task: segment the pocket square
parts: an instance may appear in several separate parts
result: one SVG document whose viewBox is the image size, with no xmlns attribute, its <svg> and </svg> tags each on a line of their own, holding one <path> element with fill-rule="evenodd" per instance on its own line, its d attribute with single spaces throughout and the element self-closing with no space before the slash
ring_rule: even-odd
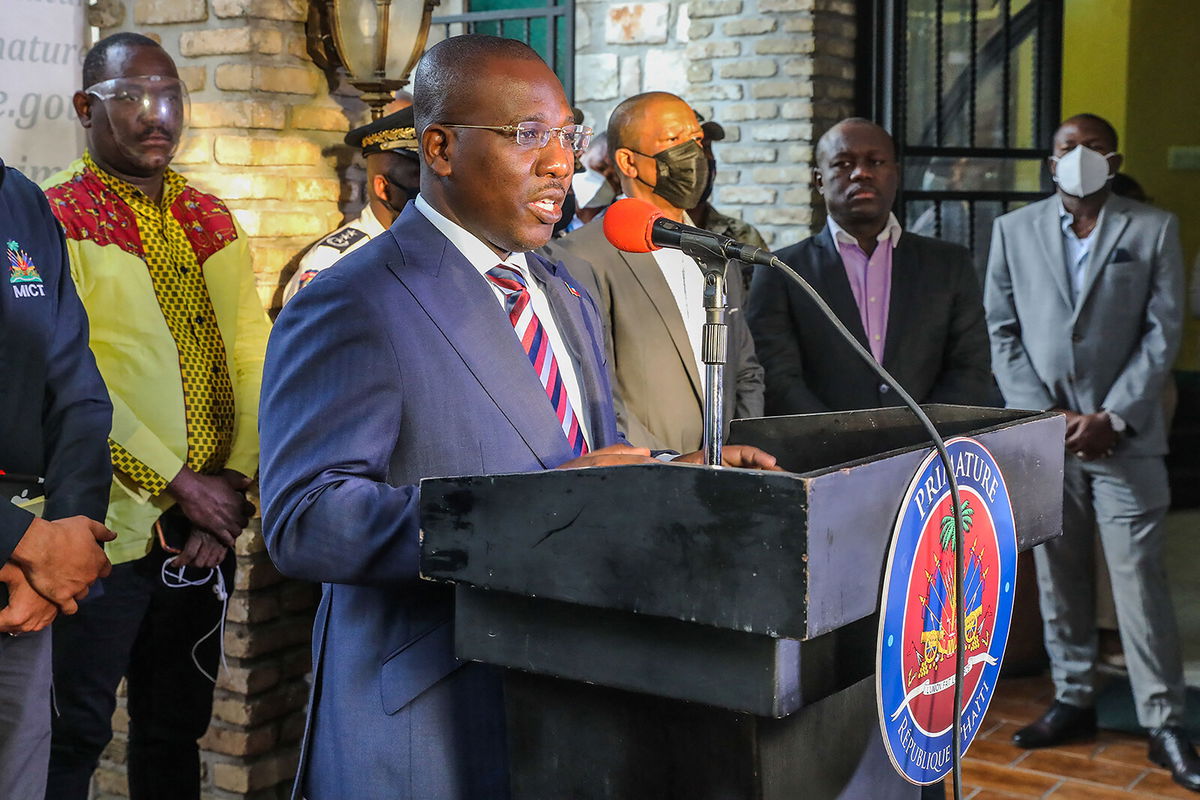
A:
<svg viewBox="0 0 1200 800">
<path fill-rule="evenodd" d="M 1118 247 L 1114 251 L 1111 259 L 1111 263 L 1119 263 L 1133 261 L 1133 256 L 1126 249 Z"/>
</svg>

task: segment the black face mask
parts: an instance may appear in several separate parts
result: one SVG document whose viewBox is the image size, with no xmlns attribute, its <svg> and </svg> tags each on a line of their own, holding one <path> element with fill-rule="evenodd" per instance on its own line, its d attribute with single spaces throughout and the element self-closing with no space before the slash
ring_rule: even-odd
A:
<svg viewBox="0 0 1200 800">
<path fill-rule="evenodd" d="M 708 201 L 711 196 L 715 180 L 716 170 L 716 163 L 715 159 L 707 159 L 708 176 L 699 200 L 696 207 Z"/>
<path fill-rule="evenodd" d="M 637 180 L 650 187 L 675 208 L 686 210 L 696 207 L 700 201 L 708 180 L 709 166 L 702 146 L 693 139 L 660 151 L 652 156 L 631 150 L 639 155 L 654 158 L 657 166 L 657 183 L 652 186 L 638 176 Z"/>
</svg>

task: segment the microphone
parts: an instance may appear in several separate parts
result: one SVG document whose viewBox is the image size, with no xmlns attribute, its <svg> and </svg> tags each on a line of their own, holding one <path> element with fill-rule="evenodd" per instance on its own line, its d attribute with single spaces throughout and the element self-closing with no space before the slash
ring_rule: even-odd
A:
<svg viewBox="0 0 1200 800">
<path fill-rule="evenodd" d="M 635 198 L 625 198 L 612 204 L 604 214 L 603 229 L 606 237 L 616 248 L 625 252 L 644 253 L 663 248 L 680 250 L 695 258 L 716 258 L 770 266 L 772 257 L 770 253 L 703 229 L 678 223 L 664 217 L 660 209 L 648 201 Z"/>
</svg>

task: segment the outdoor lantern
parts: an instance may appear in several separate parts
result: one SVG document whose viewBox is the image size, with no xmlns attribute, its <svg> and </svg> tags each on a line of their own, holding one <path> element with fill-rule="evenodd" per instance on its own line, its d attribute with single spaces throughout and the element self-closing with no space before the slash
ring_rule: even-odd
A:
<svg viewBox="0 0 1200 800">
<path fill-rule="evenodd" d="M 409 74 L 424 51 L 433 9 L 440 0 L 325 0 L 326 8 L 325 17 L 337 59 L 346 70 L 348 81 L 362 92 L 362 98 L 370 107 L 373 120 L 382 116 L 384 106 L 393 99 L 393 93 L 407 84 Z"/>
</svg>

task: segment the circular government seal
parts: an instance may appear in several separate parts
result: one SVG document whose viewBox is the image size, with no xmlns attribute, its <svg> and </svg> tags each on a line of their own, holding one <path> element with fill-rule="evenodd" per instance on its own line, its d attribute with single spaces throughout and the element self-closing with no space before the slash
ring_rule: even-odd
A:
<svg viewBox="0 0 1200 800">
<path fill-rule="evenodd" d="M 927 785 L 947 776 L 952 767 L 955 667 L 957 647 L 964 646 L 965 662 L 961 723 L 964 754 L 979 729 L 996 685 L 1011 622 L 1016 571 L 1016 541 L 1014 519 L 1003 476 L 990 452 L 973 438 L 955 438 L 946 443 L 959 487 L 964 531 L 963 593 L 966 630 L 957 632 L 953 575 L 956 528 L 945 470 L 935 450 L 925 458 L 905 494 L 894 531 L 881 600 L 877 684 L 881 729 L 889 756 L 897 771 L 913 784 Z"/>
</svg>

